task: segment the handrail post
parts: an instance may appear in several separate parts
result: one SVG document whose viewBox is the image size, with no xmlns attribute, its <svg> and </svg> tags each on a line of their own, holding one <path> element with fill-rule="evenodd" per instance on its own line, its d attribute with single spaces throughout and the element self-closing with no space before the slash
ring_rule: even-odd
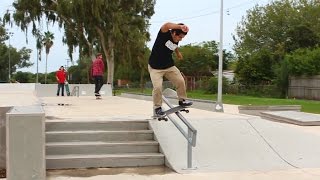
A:
<svg viewBox="0 0 320 180">
<path fill-rule="evenodd" d="M 72 92 L 71 91 L 71 96 L 77 95 L 75 96 L 79 97 L 79 86 L 74 86 Z"/>
<path fill-rule="evenodd" d="M 192 146 L 190 142 L 188 140 L 187 142 L 187 146 L 188 144 L 187 151 L 187 157 L 188 155 L 187 160 L 188 168 L 191 169 L 192 167 Z M 191 135 L 192 133 L 189 127 L 188 129 L 188 139 L 192 139 L 192 136 Z"/>
<path fill-rule="evenodd" d="M 179 111 L 174 113 L 187 127 L 188 128 L 188 132 L 185 132 L 185 131 L 169 114 L 168 117 L 171 121 L 178 129 L 186 139 L 187 141 L 187 168 L 188 170 L 192 169 L 196 169 L 197 168 L 192 168 L 192 147 L 195 147 L 196 145 L 196 141 L 197 131 L 182 115 Z M 162 96 L 163 101 L 167 104 L 169 108 L 173 108 L 174 106 L 164 97 L 166 96 Z"/>
<path fill-rule="evenodd" d="M 77 94 L 76 92 L 78 98 L 80 94 L 79 93 L 79 86 L 75 86 L 77 87 L 76 90 Z"/>
</svg>

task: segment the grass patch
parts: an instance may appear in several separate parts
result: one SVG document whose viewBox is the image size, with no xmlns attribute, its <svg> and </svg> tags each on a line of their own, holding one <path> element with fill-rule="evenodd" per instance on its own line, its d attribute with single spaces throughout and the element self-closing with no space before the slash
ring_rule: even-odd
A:
<svg viewBox="0 0 320 180">
<path fill-rule="evenodd" d="M 222 97 L 222 101 L 224 104 L 243 105 L 296 105 L 300 105 L 302 109 L 301 110 L 301 111 L 306 112 L 320 114 L 320 101 L 307 100 L 295 99 L 287 99 L 271 98 L 257 97 L 249 96 L 235 95 L 227 94 L 223 94 Z M 190 91 L 186 94 L 188 94 L 188 98 L 195 99 L 199 99 L 216 101 L 217 99 L 217 94 L 208 94 L 203 91 L 199 90 L 195 90 L 197 91 Z M 120 89 L 117 93 L 119 96 L 122 92 L 141 93 L 151 95 L 152 93 L 152 89 L 145 89 L 142 93 L 140 89 Z"/>
</svg>

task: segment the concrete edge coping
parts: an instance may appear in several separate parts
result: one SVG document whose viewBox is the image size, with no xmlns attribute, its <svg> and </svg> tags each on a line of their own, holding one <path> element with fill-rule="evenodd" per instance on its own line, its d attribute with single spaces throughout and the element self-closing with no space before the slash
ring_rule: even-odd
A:
<svg viewBox="0 0 320 180">
<path fill-rule="evenodd" d="M 239 105 L 238 108 L 240 110 L 301 110 L 301 105 L 272 105 L 268 106 L 260 105 Z M 133 93 L 128 92 L 124 93 L 121 93 L 121 95 L 124 94 L 124 95 L 126 94 L 134 96 L 134 95 L 141 96 L 151 97 L 152 95 L 145 94 L 141 93 Z M 212 103 L 212 104 L 216 103 L 216 101 L 206 100 L 201 99 L 197 99 L 187 98 L 193 101 L 200 102 L 208 103 Z M 166 98 L 177 99 L 176 97 L 175 97 L 168 97 Z"/>
<path fill-rule="evenodd" d="M 139 96 L 152 97 L 152 95 L 145 94 L 141 93 L 121 93 L 121 97 L 123 95 L 127 95 L 125 94 L 129 95 L 136 96 L 134 95 Z M 197 99 L 187 98 L 187 99 L 198 102 L 209 103 L 213 104 L 217 102 L 216 101 L 206 100 L 201 99 Z M 177 99 L 177 97 L 168 97 L 166 98 L 173 99 Z"/>
<path fill-rule="evenodd" d="M 246 106 L 247 105 L 245 105 L 238 106 L 238 109 L 241 110 L 296 110 L 300 111 L 301 109 L 301 105 L 279 105 L 263 106 L 254 106 L 250 105 Z"/>
<path fill-rule="evenodd" d="M 7 115 L 24 116 L 34 116 L 36 114 L 40 114 L 44 116 L 45 112 L 42 106 L 32 105 L 34 106 L 15 106 L 10 109 L 7 113 Z"/>
<path fill-rule="evenodd" d="M 320 118 L 319 121 L 315 120 L 310 120 L 310 121 L 306 119 L 306 120 L 299 118 L 291 118 L 287 116 L 284 116 L 273 114 L 269 112 L 261 112 L 261 117 L 264 119 L 270 120 L 278 122 L 287 123 L 303 126 L 319 126 L 320 124 Z M 313 116 L 312 114 L 311 116 Z"/>
</svg>

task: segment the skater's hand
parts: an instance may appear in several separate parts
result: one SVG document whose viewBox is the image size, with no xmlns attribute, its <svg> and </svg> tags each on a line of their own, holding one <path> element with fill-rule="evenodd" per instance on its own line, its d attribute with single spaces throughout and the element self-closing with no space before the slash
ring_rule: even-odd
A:
<svg viewBox="0 0 320 180">
<path fill-rule="evenodd" d="M 178 51 L 176 53 L 178 59 L 180 60 L 184 59 L 183 58 L 182 54 Z"/>
<path fill-rule="evenodd" d="M 189 30 L 188 26 L 185 25 L 181 25 L 181 29 L 182 31 L 187 33 Z"/>
</svg>

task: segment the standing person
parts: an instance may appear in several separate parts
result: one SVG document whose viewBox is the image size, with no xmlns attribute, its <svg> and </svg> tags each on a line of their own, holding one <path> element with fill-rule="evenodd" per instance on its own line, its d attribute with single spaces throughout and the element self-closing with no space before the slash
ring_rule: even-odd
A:
<svg viewBox="0 0 320 180">
<path fill-rule="evenodd" d="M 94 92 L 97 99 L 101 98 L 100 91 L 100 90 L 103 85 L 103 76 L 105 68 L 101 53 L 99 53 L 96 55 L 96 59 L 93 61 L 91 70 L 91 74 L 94 79 L 95 85 L 95 90 Z"/>
<path fill-rule="evenodd" d="M 176 88 L 179 102 L 178 102 L 180 106 L 191 106 L 193 103 L 185 99 L 187 98 L 185 83 L 184 79 L 180 71 L 174 64 L 172 56 L 173 50 L 179 60 L 183 59 L 182 55 L 179 51 L 178 44 L 187 34 L 189 30 L 187 26 L 181 23 L 180 24 L 170 23 L 164 23 L 158 33 L 157 37 L 153 46 L 151 54 L 149 60 L 148 68 L 153 86 L 153 97 L 154 111 L 157 116 L 165 114 L 161 108 L 162 102 L 162 89 L 163 77 L 165 77 L 170 81 L 171 81 Z"/>
<path fill-rule="evenodd" d="M 60 88 L 61 90 L 61 96 L 64 96 L 64 84 L 66 80 L 66 73 L 63 66 L 62 65 L 56 73 L 56 79 L 58 84 L 57 95 L 58 97 L 60 93 Z"/>
</svg>

